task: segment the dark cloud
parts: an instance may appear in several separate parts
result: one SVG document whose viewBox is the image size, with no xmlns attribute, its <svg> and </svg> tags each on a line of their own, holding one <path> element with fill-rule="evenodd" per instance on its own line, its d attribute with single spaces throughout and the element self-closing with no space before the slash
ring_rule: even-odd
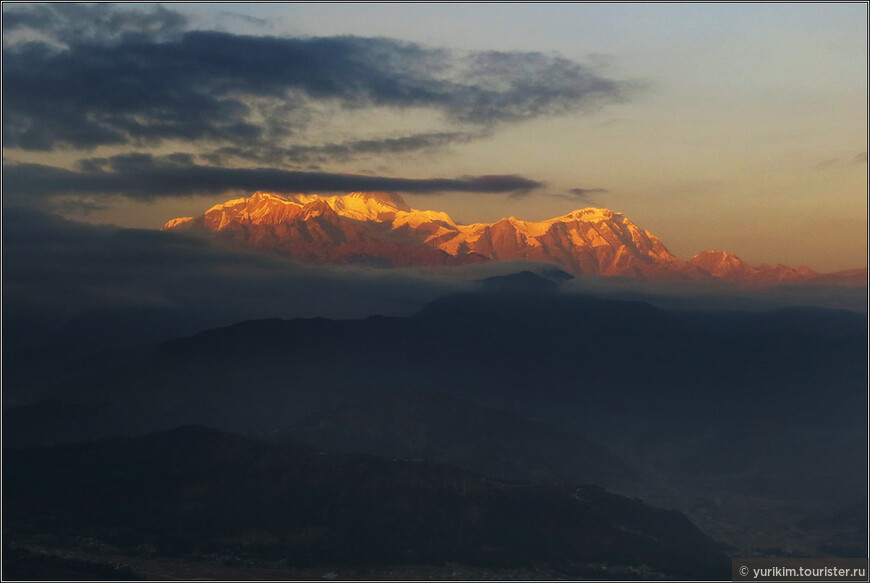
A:
<svg viewBox="0 0 870 583">
<path fill-rule="evenodd" d="M 423 194 L 436 194 L 445 192 L 498 193 L 524 192 L 541 187 L 542 183 L 517 175 L 466 176 L 454 179 L 442 178 L 418 179 L 281 170 L 272 168 L 231 168 L 197 165 L 184 153 L 158 158 L 145 154 L 130 154 L 104 158 L 94 158 L 80 161 L 78 171 L 37 164 L 18 164 L 3 166 L 3 192 L 8 198 L 24 203 L 52 197 L 75 196 L 122 196 L 141 199 L 211 195 L 241 191 L 266 190 L 280 192 L 396 191 Z"/>
<path fill-rule="evenodd" d="M 520 52 L 487 52 L 463 54 L 390 39 L 349 37 L 281 38 L 202 31 L 177 32 L 183 22 L 166 9 L 156 7 L 151 13 L 123 12 L 105 5 L 94 8 L 43 5 L 8 10 L 3 22 L 10 30 L 29 29 L 59 37 L 66 43 L 60 46 L 42 42 L 16 42 L 4 48 L 3 145 L 34 150 L 50 150 L 62 145 L 80 148 L 118 144 L 152 145 L 168 139 L 216 141 L 247 145 L 292 134 L 293 130 L 310 122 L 307 106 L 314 102 L 351 109 L 368 107 L 425 108 L 441 111 L 451 121 L 480 127 L 574 111 L 625 98 L 625 84 L 605 78 L 585 66 L 557 56 Z M 93 25 L 82 24 L 84 33 L 67 33 L 90 13 L 103 15 Z"/>
<path fill-rule="evenodd" d="M 605 194 L 609 192 L 607 189 L 601 188 L 575 188 L 567 190 L 567 193 L 555 193 L 547 194 L 548 197 L 559 198 L 576 202 L 579 201 L 592 201 L 591 196 L 597 194 Z"/>
<path fill-rule="evenodd" d="M 815 165 L 815 169 L 822 171 L 833 169 L 838 166 L 842 165 L 843 161 L 841 158 L 834 158 L 830 159 L 824 160 Z"/>
<path fill-rule="evenodd" d="M 538 53 L 501 52 L 490 51 L 468 55 L 459 75 L 463 83 L 451 98 L 452 115 L 462 121 L 476 123 L 485 122 L 489 123 L 527 119 L 545 115 L 562 114 L 615 101 L 623 97 L 626 85 L 594 74 L 589 68 L 564 58 Z"/>
<path fill-rule="evenodd" d="M 110 201 L 103 197 L 75 196 L 77 197 L 69 197 L 53 201 L 51 206 L 54 211 L 64 215 L 69 215 L 80 216 L 87 215 L 93 212 L 105 210 L 111 207 Z"/>
<path fill-rule="evenodd" d="M 358 157 L 387 154 L 395 155 L 416 152 L 429 152 L 439 150 L 454 144 L 464 144 L 489 134 L 482 132 L 432 132 L 392 138 L 358 140 L 320 145 L 297 145 L 285 147 L 269 143 L 262 143 L 245 146 L 225 146 L 200 157 L 213 164 L 222 164 L 230 159 L 237 158 L 278 165 L 283 164 L 324 163 L 332 161 L 346 161 Z"/>
<path fill-rule="evenodd" d="M 219 16 L 241 21 L 259 27 L 271 27 L 273 23 L 269 20 L 264 18 L 255 17 L 248 15 L 225 10 L 219 12 Z"/>
<path fill-rule="evenodd" d="M 859 153 L 852 158 L 844 157 L 827 159 L 816 164 L 815 169 L 816 171 L 841 170 L 847 168 L 851 165 L 863 165 L 867 163 L 867 151 Z"/>
<path fill-rule="evenodd" d="M 598 188 L 573 188 L 568 190 L 568 192 L 578 198 L 585 198 L 590 195 L 597 194 L 603 194 L 608 192 L 608 189 Z"/>
<path fill-rule="evenodd" d="M 59 44 L 70 46 L 85 43 L 112 44 L 124 39 L 146 38 L 152 40 L 169 39 L 187 26 L 187 17 L 156 4 L 144 10 L 120 10 L 109 4 L 53 3 L 11 7 L 3 11 L 3 30 L 4 36 L 21 32 L 35 32 Z"/>
</svg>

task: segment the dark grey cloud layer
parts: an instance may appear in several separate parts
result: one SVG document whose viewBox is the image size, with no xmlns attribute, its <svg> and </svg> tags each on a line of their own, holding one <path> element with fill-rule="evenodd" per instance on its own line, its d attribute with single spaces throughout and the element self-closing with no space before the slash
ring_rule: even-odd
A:
<svg viewBox="0 0 870 583">
<path fill-rule="evenodd" d="M 84 42 L 113 43 L 125 38 L 146 37 L 155 40 L 169 38 L 184 29 L 188 23 L 186 17 L 159 5 L 152 6 L 147 10 L 119 10 L 111 4 L 54 3 L 50 4 L 35 4 L 24 7 L 11 6 L 3 12 L 3 36 L 25 31 L 37 32 L 46 39 L 62 45 L 80 44 Z"/>
<path fill-rule="evenodd" d="M 575 196 L 579 198 L 584 198 L 594 194 L 603 194 L 608 192 L 608 190 L 603 188 L 571 188 L 568 192 Z"/>
<path fill-rule="evenodd" d="M 303 38 L 256 37 L 206 31 L 179 32 L 185 21 L 169 9 L 157 8 L 148 13 L 76 6 L 37 5 L 4 10 L 4 32 L 28 29 L 57 38 L 57 42 L 16 42 L 4 48 L 3 144 L 31 150 L 51 150 L 63 145 L 79 148 L 123 144 L 152 145 L 168 139 L 192 141 L 203 140 L 251 145 L 268 138 L 285 137 L 311 120 L 302 113 L 312 101 L 345 108 L 388 107 L 438 110 L 455 123 L 479 127 L 574 111 L 623 99 L 626 86 L 566 58 L 529 52 L 481 52 L 465 54 L 390 39 L 349 37 Z M 85 24 L 88 11 L 101 13 L 95 24 Z"/>
<path fill-rule="evenodd" d="M 299 164 L 306 163 L 318 164 L 333 161 L 345 161 L 362 156 L 387 154 L 396 155 L 418 152 L 431 152 L 456 144 L 466 143 L 487 135 L 483 132 L 432 132 L 405 136 L 377 139 L 356 140 L 320 145 L 297 145 L 286 147 L 269 143 L 241 146 L 225 146 L 201 157 L 213 164 L 223 164 L 227 159 L 237 158 L 278 165 L 289 163 Z"/>
<path fill-rule="evenodd" d="M 598 194 L 605 194 L 609 192 L 608 189 L 600 188 L 578 188 L 569 189 L 566 193 L 556 193 L 546 194 L 550 197 L 563 199 L 573 201 L 573 202 L 582 201 L 592 202 L 592 196 Z"/>
<path fill-rule="evenodd" d="M 516 175 L 496 175 L 468 176 L 454 179 L 442 178 L 417 179 L 280 170 L 273 168 L 228 168 L 193 164 L 190 155 L 180 154 L 159 158 L 146 154 L 133 154 L 81 161 L 79 170 L 70 170 L 38 164 L 18 164 L 3 166 L 3 194 L 23 203 L 52 197 L 97 195 L 102 196 L 120 195 L 140 199 L 218 194 L 239 191 L 267 190 L 281 192 L 399 191 L 426 194 L 436 194 L 445 192 L 496 193 L 524 192 L 541 187 L 541 183 Z"/>
<path fill-rule="evenodd" d="M 867 152 L 866 151 L 860 152 L 853 157 L 841 157 L 826 159 L 816 164 L 814 169 L 818 171 L 826 171 L 841 170 L 856 166 L 866 165 L 868 158 Z"/>
</svg>

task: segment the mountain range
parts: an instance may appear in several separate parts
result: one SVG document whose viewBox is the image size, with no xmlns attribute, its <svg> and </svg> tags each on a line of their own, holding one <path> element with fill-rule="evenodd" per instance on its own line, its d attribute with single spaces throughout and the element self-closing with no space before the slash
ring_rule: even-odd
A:
<svg viewBox="0 0 870 583">
<path fill-rule="evenodd" d="M 4 408 L 3 448 L 50 446 L 117 435 L 134 436 L 193 423 L 239 433 L 278 444 L 304 443 L 325 451 L 437 462 L 503 482 L 595 484 L 653 505 L 680 510 L 733 556 L 850 556 L 866 547 L 866 315 L 836 310 L 790 309 L 759 313 L 666 311 L 640 301 L 609 300 L 566 293 L 559 283 L 566 275 L 553 269 L 544 276 L 525 273 L 489 278 L 479 291 L 442 297 L 410 317 L 375 316 L 356 320 L 303 319 L 246 321 L 165 342 L 123 359 L 93 357 L 59 378 L 28 404 Z M 46 368 L 51 358 L 43 356 L 31 368 Z"/>
<path fill-rule="evenodd" d="M 866 314 L 803 307 L 765 312 L 663 310 L 642 301 L 605 299 L 569 292 L 566 273 L 549 266 L 542 274 L 525 272 L 488 278 L 475 291 L 442 296 L 411 316 L 335 320 L 322 318 L 253 320 L 201 331 L 120 354 L 114 348 L 69 361 L 67 344 L 32 352 L 17 375 L 3 375 L 4 575 L 22 579 L 324 579 L 536 579 L 727 578 L 729 557 L 860 556 L 867 544 L 867 329 Z M 151 338 L 124 323 L 157 318 L 155 312 L 115 320 L 120 332 Z M 25 372 L 58 368 L 35 387 Z M 18 407 L 5 396 L 24 391 L 32 397 Z"/>
<path fill-rule="evenodd" d="M 867 268 L 822 275 L 805 266 L 767 265 L 751 266 L 733 254 L 718 250 L 702 251 L 685 262 L 673 255 L 656 235 L 635 225 L 621 213 L 601 208 L 583 208 L 552 219 L 536 222 L 507 217 L 493 223 L 458 224 L 446 212 L 412 209 L 398 194 L 382 192 L 354 192 L 339 196 L 304 194 L 283 195 L 257 191 L 251 196 L 217 204 L 198 217 L 179 217 L 166 222 L 164 229 L 205 233 L 233 246 L 282 255 L 306 263 L 348 263 L 387 267 L 454 265 L 491 261 L 528 260 L 554 264 L 571 273 L 642 278 L 652 280 L 719 280 L 744 284 L 821 283 L 840 285 L 866 285 Z"/>
</svg>

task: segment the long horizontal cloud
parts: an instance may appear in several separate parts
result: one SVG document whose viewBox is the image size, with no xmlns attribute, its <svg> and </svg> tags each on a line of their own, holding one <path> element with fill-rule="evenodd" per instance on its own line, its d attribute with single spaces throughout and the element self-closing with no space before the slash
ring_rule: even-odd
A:
<svg viewBox="0 0 870 583">
<path fill-rule="evenodd" d="M 269 190 L 279 192 L 395 191 L 434 194 L 447 192 L 490 193 L 510 193 L 538 188 L 544 184 L 518 175 L 493 175 L 420 179 L 293 171 L 268 168 L 227 168 L 192 164 L 185 155 L 159 159 L 139 154 L 87 161 L 78 171 L 37 164 L 19 164 L 3 166 L 3 192 L 17 200 L 23 201 L 55 196 L 110 195 L 144 199 L 216 194 L 239 191 Z"/>
<path fill-rule="evenodd" d="M 76 27 L 58 25 L 60 8 L 42 6 L 4 10 L 5 30 L 30 30 L 58 37 L 58 43 L 16 42 L 4 48 L 4 72 L 3 145 L 33 150 L 51 150 L 62 144 L 83 149 L 101 145 L 152 144 L 167 140 L 209 140 L 248 144 L 285 137 L 311 121 L 303 112 L 312 101 L 348 108 L 379 106 L 435 109 L 456 123 L 480 127 L 572 111 L 625 98 L 626 86 L 566 58 L 529 52 L 484 52 L 458 53 L 390 39 L 349 37 L 303 38 L 256 37 L 204 31 L 179 32 L 182 21 L 165 9 L 149 17 L 126 17 L 118 21 L 133 31 L 126 34 L 108 34 L 106 26 L 77 35 L 66 32 Z M 104 8 L 103 21 L 112 21 Z"/>
<path fill-rule="evenodd" d="M 566 193 L 555 193 L 547 194 L 548 197 L 570 200 L 575 202 L 580 201 L 587 201 L 591 202 L 592 195 L 601 194 L 605 194 L 609 192 L 607 189 L 601 188 L 578 188 L 569 189 Z"/>
<path fill-rule="evenodd" d="M 609 190 L 602 188 L 571 188 L 568 192 L 575 196 L 579 198 L 583 198 L 593 194 L 600 194 L 607 193 Z"/>
</svg>

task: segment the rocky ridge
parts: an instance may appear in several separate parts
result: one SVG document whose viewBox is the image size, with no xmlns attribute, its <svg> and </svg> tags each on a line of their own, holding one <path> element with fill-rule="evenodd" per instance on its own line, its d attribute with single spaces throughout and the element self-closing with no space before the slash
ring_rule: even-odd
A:
<svg viewBox="0 0 870 583">
<path fill-rule="evenodd" d="M 226 243 L 245 248 L 273 252 L 305 263 L 347 263 L 389 267 L 452 265 L 501 260 L 529 260 L 556 264 L 570 273 L 630 277 L 657 280 L 722 280 L 745 284 L 801 283 L 805 282 L 862 285 L 866 284 L 866 269 L 820 275 L 806 266 L 794 268 L 782 265 L 750 266 L 734 254 L 716 250 L 702 252 L 685 262 L 670 253 L 661 240 L 617 212 L 600 208 L 586 208 L 536 223 L 510 217 L 491 223 L 458 224 L 445 212 L 411 209 L 398 194 L 379 192 L 353 192 L 345 195 L 325 196 L 310 194 L 281 195 L 259 191 L 249 197 L 235 199 L 214 206 L 200 216 L 175 218 L 167 222 L 163 229 L 196 231 L 213 234 Z"/>
</svg>

